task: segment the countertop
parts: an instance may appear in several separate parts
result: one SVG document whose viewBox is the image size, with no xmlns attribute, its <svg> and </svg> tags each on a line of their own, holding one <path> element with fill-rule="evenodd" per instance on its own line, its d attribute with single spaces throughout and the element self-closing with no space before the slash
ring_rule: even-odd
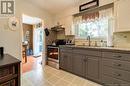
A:
<svg viewBox="0 0 130 86">
<path fill-rule="evenodd" d="M 90 49 L 103 50 L 104 51 L 105 50 L 110 51 L 114 51 L 112 50 L 117 51 L 122 51 L 129 52 L 130 54 L 130 48 L 116 47 L 96 47 L 90 46 L 76 45 L 64 45 L 59 47 L 64 47 L 77 48 L 81 48 Z"/>
<path fill-rule="evenodd" d="M 4 54 L 4 56 L 2 57 L 0 57 L 0 67 L 6 66 L 11 64 L 20 63 L 21 61 L 12 56 L 8 54 Z"/>
</svg>

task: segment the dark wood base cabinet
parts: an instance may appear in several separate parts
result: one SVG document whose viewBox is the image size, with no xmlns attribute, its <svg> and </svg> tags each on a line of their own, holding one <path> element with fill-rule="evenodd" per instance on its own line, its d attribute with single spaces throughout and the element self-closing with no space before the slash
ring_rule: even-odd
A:
<svg viewBox="0 0 130 86">
<path fill-rule="evenodd" d="M 16 59 L 10 55 L 6 54 L 5 53 L 4 57 L 0 57 L 0 86 L 20 86 L 20 61 L 17 59 Z"/>
<path fill-rule="evenodd" d="M 88 48 L 66 47 L 60 47 L 60 68 L 66 71 L 70 72 L 74 74 L 82 77 L 93 81 L 103 85 L 104 86 L 130 86 L 130 53 L 122 50 L 116 50 L 104 49 L 106 50 L 99 48 L 101 49 L 92 49 Z"/>
</svg>

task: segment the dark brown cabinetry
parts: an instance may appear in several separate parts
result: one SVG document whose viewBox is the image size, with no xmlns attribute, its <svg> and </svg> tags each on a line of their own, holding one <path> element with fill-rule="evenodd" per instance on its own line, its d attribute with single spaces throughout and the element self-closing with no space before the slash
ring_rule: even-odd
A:
<svg viewBox="0 0 130 86">
<path fill-rule="evenodd" d="M 17 59 L 16 59 L 13 57 L 7 54 L 5 55 L 3 56 L 5 57 L 0 57 L 0 86 L 20 86 L 20 61 Z"/>
</svg>

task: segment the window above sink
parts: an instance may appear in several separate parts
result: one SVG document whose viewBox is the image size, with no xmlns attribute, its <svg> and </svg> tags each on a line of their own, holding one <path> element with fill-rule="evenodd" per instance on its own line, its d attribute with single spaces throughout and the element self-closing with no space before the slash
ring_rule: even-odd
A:
<svg viewBox="0 0 130 86">
<path fill-rule="evenodd" d="M 108 8 L 110 9 L 106 9 L 101 11 L 90 13 L 84 14 L 81 16 L 75 17 L 74 19 L 74 23 L 75 35 L 76 39 L 85 39 L 88 37 L 86 36 L 91 36 L 92 39 L 107 39 L 108 36 L 110 36 L 108 35 L 112 33 L 109 33 L 113 31 L 109 29 L 113 29 L 111 27 L 111 22 L 110 24 L 112 17 L 113 19 L 113 8 Z"/>
</svg>

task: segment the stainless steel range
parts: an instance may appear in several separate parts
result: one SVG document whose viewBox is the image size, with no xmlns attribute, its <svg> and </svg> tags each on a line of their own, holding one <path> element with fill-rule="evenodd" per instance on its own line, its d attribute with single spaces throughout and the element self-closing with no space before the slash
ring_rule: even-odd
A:
<svg viewBox="0 0 130 86">
<path fill-rule="evenodd" d="M 47 63 L 48 65 L 53 67 L 59 69 L 59 47 L 57 46 L 47 46 Z"/>
</svg>

